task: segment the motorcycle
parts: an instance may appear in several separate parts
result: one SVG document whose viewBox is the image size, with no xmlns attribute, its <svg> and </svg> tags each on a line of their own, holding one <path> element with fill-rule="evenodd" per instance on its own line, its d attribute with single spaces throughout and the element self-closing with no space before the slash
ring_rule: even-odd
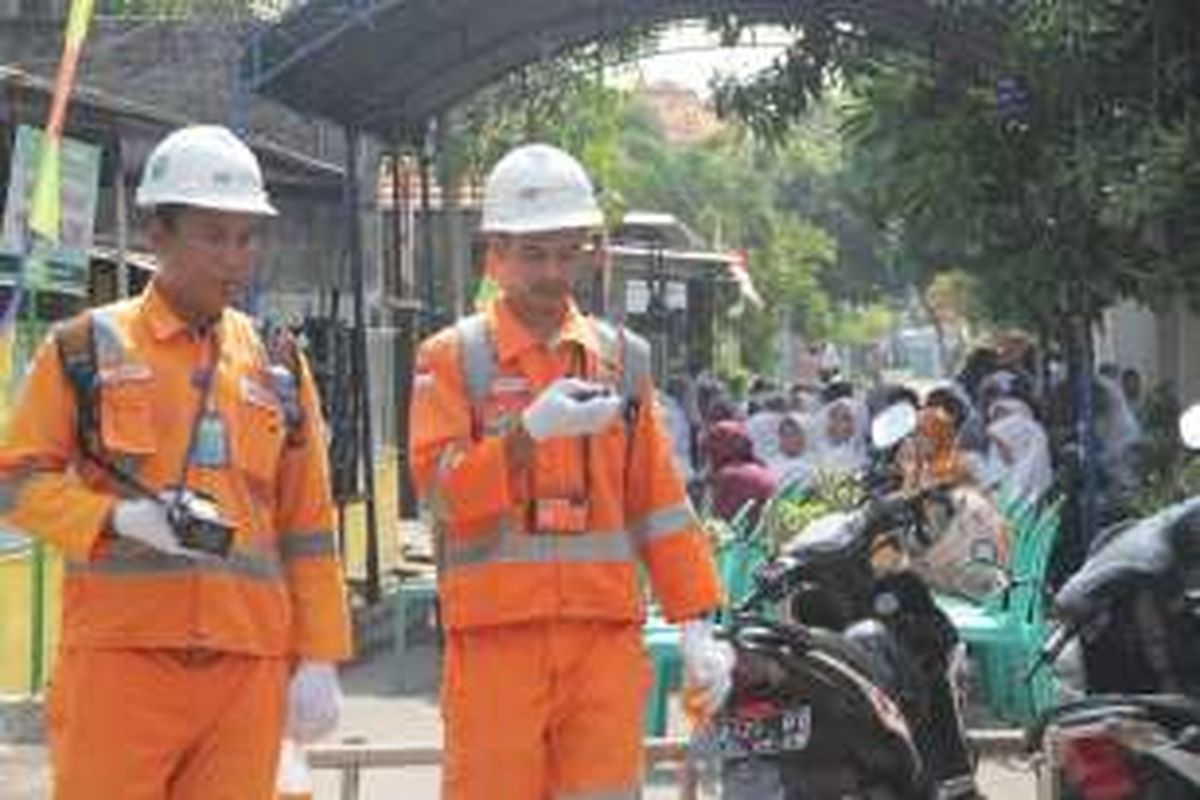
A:
<svg viewBox="0 0 1200 800">
<path fill-rule="evenodd" d="M 1036 757 L 1040 797 L 1079 800 L 1142 798 L 1169 800 L 1200 797 L 1200 497 L 1170 506 L 1145 519 L 1112 526 L 1098 537 L 1082 567 L 1062 587 L 1054 598 L 1055 625 L 1032 672 L 1058 664 L 1070 646 L 1078 656 L 1082 698 L 1054 707 L 1028 734 L 1028 747 Z M 1191 449 L 1200 449 L 1200 410 L 1194 408 L 1180 420 L 1184 443 Z"/>
<path fill-rule="evenodd" d="M 939 489 L 870 499 L 858 511 L 818 519 L 793 546 L 755 572 L 751 592 L 733 611 L 724 629 L 737 654 L 732 694 L 722 709 L 693 737 L 692 751 L 703 762 L 718 762 L 724 800 L 817 800 L 849 798 L 910 800 L 977 797 L 970 754 L 951 675 L 958 640 L 952 625 L 937 608 L 927 587 L 913 572 L 879 570 L 872 559 L 886 546 L 904 546 L 908 537 L 922 537 L 928 505 L 941 502 Z"/>
</svg>

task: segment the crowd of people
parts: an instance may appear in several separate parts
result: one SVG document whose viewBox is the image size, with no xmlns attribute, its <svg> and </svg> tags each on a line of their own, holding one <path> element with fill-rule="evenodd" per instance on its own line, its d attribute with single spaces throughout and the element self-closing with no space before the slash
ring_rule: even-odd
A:
<svg viewBox="0 0 1200 800">
<path fill-rule="evenodd" d="M 999 507 L 1036 506 L 1065 493 L 1060 477 L 1072 436 L 1067 408 L 1070 390 L 1061 371 L 1037 358 L 1029 338 L 1010 332 L 969 354 L 956 377 L 920 391 L 904 384 L 859 387 L 832 374 L 822 383 L 782 386 L 762 378 L 751 381 L 744 397 L 736 396 L 724 382 L 710 375 L 669 381 L 664 402 L 679 467 L 688 476 L 694 502 L 727 521 L 747 507 L 751 525 L 770 498 L 782 494 L 819 493 L 829 481 L 861 479 L 882 458 L 906 489 L 936 484 L 950 487 L 955 511 L 935 546 L 924 557 L 931 581 L 940 588 L 972 596 L 994 591 L 1004 570 L 974 568 L 982 562 L 1005 563 L 1012 538 Z M 1105 365 L 1094 375 L 1094 447 L 1099 504 L 1106 517 L 1118 516 L 1137 487 L 1139 449 L 1144 437 L 1136 409 L 1140 399 L 1140 375 Z M 870 421 L 879 411 L 898 402 L 909 402 L 917 412 L 916 432 L 892 453 L 874 453 L 870 440 Z"/>
</svg>

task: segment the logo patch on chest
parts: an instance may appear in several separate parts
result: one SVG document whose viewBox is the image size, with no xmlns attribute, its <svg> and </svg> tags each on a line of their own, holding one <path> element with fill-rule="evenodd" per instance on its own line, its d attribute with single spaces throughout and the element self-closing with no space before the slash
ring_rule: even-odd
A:
<svg viewBox="0 0 1200 800">
<path fill-rule="evenodd" d="M 500 376 L 494 379 L 484 400 L 481 416 L 485 435 L 501 435 L 511 430 L 519 418 L 520 414 L 532 399 L 532 387 L 530 381 L 522 376 Z"/>
</svg>

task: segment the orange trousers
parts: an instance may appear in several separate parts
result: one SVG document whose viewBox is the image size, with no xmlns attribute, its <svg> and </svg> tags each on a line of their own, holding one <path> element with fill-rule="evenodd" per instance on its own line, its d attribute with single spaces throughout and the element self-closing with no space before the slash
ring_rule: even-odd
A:
<svg viewBox="0 0 1200 800">
<path fill-rule="evenodd" d="M 59 652 L 46 707 L 53 773 L 53 800 L 273 800 L 280 749 L 288 668 L 284 660 L 221 654 L 187 655 L 182 651 L 65 649 Z"/>
<path fill-rule="evenodd" d="M 642 647 L 639 624 L 561 620 L 450 632 L 446 642 L 442 694 L 446 757 L 443 775 L 443 800 L 570 800 L 574 798 L 634 799 L 641 796 L 643 710 L 650 679 L 649 665 Z"/>
</svg>

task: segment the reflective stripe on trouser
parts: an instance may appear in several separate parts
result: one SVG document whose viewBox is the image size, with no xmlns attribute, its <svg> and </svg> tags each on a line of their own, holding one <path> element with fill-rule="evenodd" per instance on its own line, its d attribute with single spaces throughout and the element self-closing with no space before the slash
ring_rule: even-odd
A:
<svg viewBox="0 0 1200 800">
<path fill-rule="evenodd" d="M 639 797 L 642 765 L 641 733 L 645 696 L 650 677 L 638 624 L 561 620 L 450 632 L 447 638 L 442 696 L 445 731 L 444 800 L 543 800 L 548 797 L 570 800 Z"/>
<path fill-rule="evenodd" d="M 273 799 L 282 728 L 287 669 L 286 661 L 226 654 L 189 661 L 186 651 L 68 649 L 60 651 L 47 702 L 46 712 L 54 777 L 53 800 L 230 800 L 269 800 Z"/>
</svg>

